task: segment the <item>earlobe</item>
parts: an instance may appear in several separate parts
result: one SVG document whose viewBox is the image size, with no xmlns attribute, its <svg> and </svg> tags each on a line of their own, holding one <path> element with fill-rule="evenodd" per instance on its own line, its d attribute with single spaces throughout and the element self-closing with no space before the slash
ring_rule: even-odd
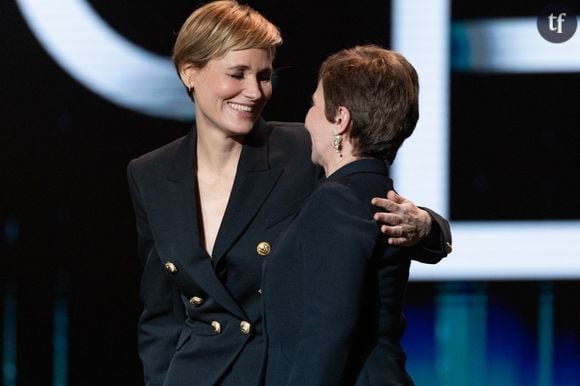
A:
<svg viewBox="0 0 580 386">
<path fill-rule="evenodd" d="M 181 80 L 186 87 L 190 92 L 194 89 L 194 75 L 196 70 L 195 69 L 191 64 L 187 64 L 182 66 L 179 72 L 179 75 Z"/>
</svg>

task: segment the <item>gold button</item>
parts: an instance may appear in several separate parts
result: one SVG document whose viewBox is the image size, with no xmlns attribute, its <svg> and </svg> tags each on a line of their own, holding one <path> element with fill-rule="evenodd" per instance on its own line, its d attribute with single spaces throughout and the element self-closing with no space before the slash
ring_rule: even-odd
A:
<svg viewBox="0 0 580 386">
<path fill-rule="evenodd" d="M 170 263 L 169 261 L 165 263 L 165 267 L 167 270 L 173 274 L 177 273 L 178 272 L 178 268 L 171 262 Z"/>
<path fill-rule="evenodd" d="M 219 334 L 221 333 L 221 324 L 217 321 L 212 321 L 211 324 L 212 329 L 214 333 Z"/>
<path fill-rule="evenodd" d="M 240 325 L 240 329 L 243 334 L 248 335 L 251 331 L 251 326 L 249 322 L 245 321 L 241 321 Z"/>
<path fill-rule="evenodd" d="M 453 248 L 452 249 L 452 244 L 448 242 L 446 244 L 446 253 L 448 254 L 452 252 Z"/>
<path fill-rule="evenodd" d="M 263 241 L 258 244 L 256 250 L 257 248 L 257 253 L 262 256 L 266 256 L 270 253 L 271 249 L 271 247 L 269 243 Z"/>
<path fill-rule="evenodd" d="M 204 299 L 200 297 L 196 296 L 193 296 L 189 301 L 192 305 L 197 306 L 201 305 L 204 301 Z"/>
</svg>

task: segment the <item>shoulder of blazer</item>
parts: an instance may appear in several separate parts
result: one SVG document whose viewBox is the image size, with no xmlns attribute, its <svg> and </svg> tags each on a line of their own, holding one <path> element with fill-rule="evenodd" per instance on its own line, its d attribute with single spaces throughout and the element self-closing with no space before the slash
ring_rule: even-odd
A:
<svg viewBox="0 0 580 386">
<path fill-rule="evenodd" d="M 311 161 L 311 143 L 310 136 L 302 123 L 274 122 L 267 122 L 270 132 L 268 142 L 269 159 L 272 166 L 277 164 L 283 166 L 289 170 L 299 170 L 305 173 L 314 173 L 319 176 L 321 168 L 317 168 Z"/>
<path fill-rule="evenodd" d="M 303 123 L 293 122 L 288 122 L 270 121 L 265 124 L 270 128 L 271 132 L 269 143 L 275 143 L 282 142 L 291 146 L 295 145 L 301 147 L 301 148 L 306 146 L 308 151 L 310 151 L 311 142 L 310 137 Z"/>
<path fill-rule="evenodd" d="M 188 170 L 192 167 L 195 153 L 196 131 L 193 127 L 188 134 L 165 145 L 149 152 L 131 161 L 132 167 L 137 179 L 144 175 L 150 175 L 163 176 L 172 175 L 179 179 L 179 171 Z M 264 138 L 268 148 L 269 158 L 273 161 L 290 158 L 302 163 L 306 166 L 311 165 L 310 158 L 311 143 L 309 134 L 302 123 L 280 122 L 265 122 L 261 120 L 256 123 L 254 137 Z M 259 138 L 258 143 L 263 142 Z"/>
<path fill-rule="evenodd" d="M 133 170 L 137 179 L 146 175 L 162 177 L 174 176 L 178 179 L 180 178 L 179 173 L 185 171 L 190 170 L 193 166 L 194 153 L 196 137 L 194 128 L 192 128 L 188 134 L 136 158 L 130 162 L 130 166 Z"/>
</svg>

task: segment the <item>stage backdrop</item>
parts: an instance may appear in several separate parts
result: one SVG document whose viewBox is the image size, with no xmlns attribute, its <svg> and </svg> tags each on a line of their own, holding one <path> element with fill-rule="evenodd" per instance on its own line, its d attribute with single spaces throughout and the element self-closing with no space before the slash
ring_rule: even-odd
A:
<svg viewBox="0 0 580 386">
<path fill-rule="evenodd" d="M 400 193 L 449 217 L 453 227 L 455 252 L 437 266 L 413 264 L 407 310 L 408 328 L 404 343 L 409 355 L 409 369 L 418 385 L 580 385 L 580 313 L 575 305 L 580 295 L 580 187 L 576 182 L 580 157 L 575 103 L 580 71 L 580 33 L 560 45 L 545 41 L 536 30 L 537 18 L 546 3 L 525 1 L 470 3 L 449 0 L 325 2 L 278 0 L 247 2 L 280 26 L 285 41 L 276 58 L 275 92 L 263 116 L 270 120 L 302 121 L 315 86 L 317 66 L 328 54 L 355 44 L 374 43 L 402 51 L 418 69 L 421 85 L 421 117 L 415 135 L 404 145 L 393 170 Z M 179 26 L 200 1 L 161 1 L 103 2 L 92 0 L 16 0 L 0 3 L 1 52 L 0 193 L 1 386 L 140 385 L 143 381 L 136 351 L 136 322 L 140 307 L 138 297 L 140 269 L 136 253 L 134 222 L 125 179 L 125 166 L 133 158 L 185 134 L 191 125 L 193 110 L 168 58 Z"/>
</svg>

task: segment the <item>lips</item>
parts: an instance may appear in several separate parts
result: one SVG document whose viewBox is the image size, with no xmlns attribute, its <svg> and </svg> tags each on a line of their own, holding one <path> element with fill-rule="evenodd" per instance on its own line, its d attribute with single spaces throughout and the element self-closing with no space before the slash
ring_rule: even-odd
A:
<svg viewBox="0 0 580 386">
<path fill-rule="evenodd" d="M 237 111 L 244 112 L 248 112 L 250 113 L 254 111 L 255 110 L 255 106 L 251 106 L 240 104 L 229 102 L 228 105 L 233 109 Z"/>
</svg>

